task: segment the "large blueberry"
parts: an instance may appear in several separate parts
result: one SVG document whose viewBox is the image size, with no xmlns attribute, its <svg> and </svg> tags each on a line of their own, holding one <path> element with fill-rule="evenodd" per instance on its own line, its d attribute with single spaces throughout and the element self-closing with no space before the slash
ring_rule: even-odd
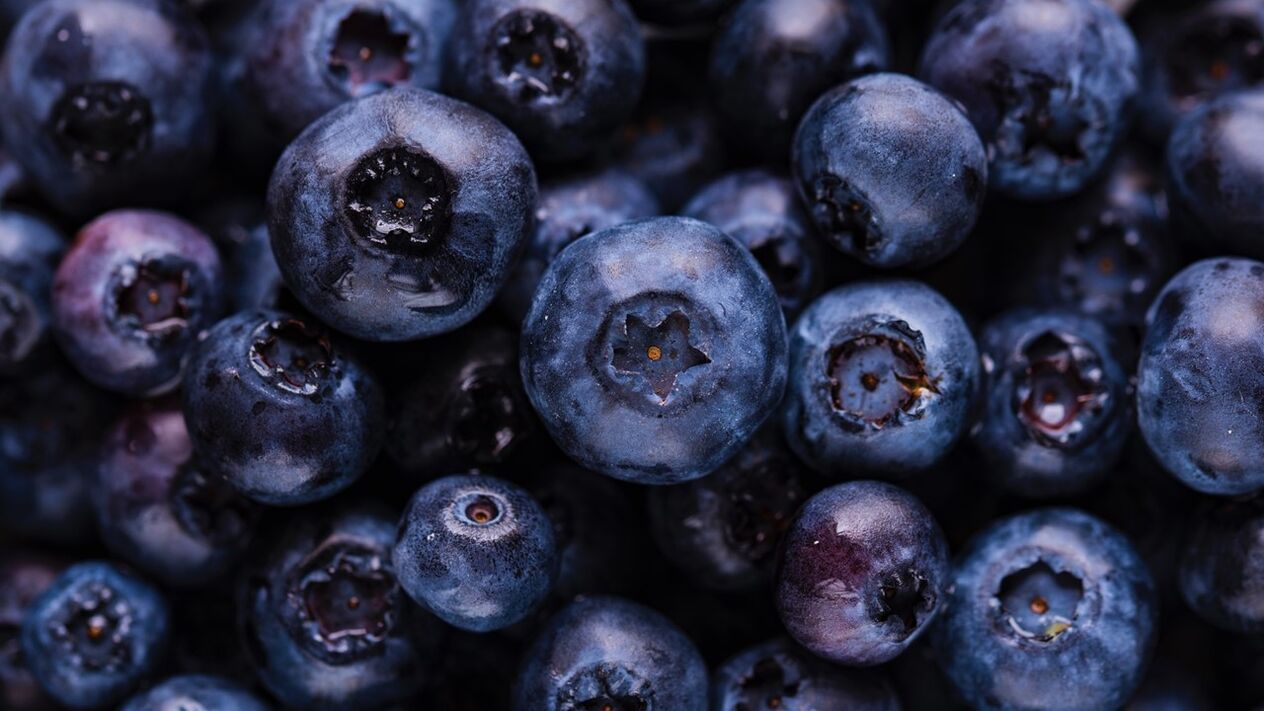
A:
<svg viewBox="0 0 1264 711">
<path fill-rule="evenodd" d="M 824 711 L 832 709 L 854 711 L 897 711 L 901 708 L 900 699 L 891 687 L 875 674 L 826 664 L 784 639 L 776 639 L 745 648 L 724 662 L 712 675 L 710 711 L 754 711 L 768 709 L 783 709 L 787 711 Z"/>
<path fill-rule="evenodd" d="M 54 271 L 66 247 L 65 240 L 52 225 L 32 215 L 10 210 L 0 210 L 0 377 L 16 375 L 41 360 L 46 354 L 50 336 L 52 316 L 51 296 Z"/>
<path fill-rule="evenodd" d="M 252 693 L 235 682 L 225 678 L 192 674 L 172 677 L 150 689 L 134 696 L 121 707 L 120 711 L 266 711 L 269 707 Z"/>
<path fill-rule="evenodd" d="M 1119 708 L 1137 688 L 1153 647 L 1157 609 L 1156 593 L 1149 573 L 1127 539 L 1104 522 L 1074 509 L 1041 509 L 1003 519 L 976 536 L 960 555 L 943 615 L 933 637 L 942 667 L 967 703 L 975 709 L 1041 708 L 1066 710 Z"/>
<path fill-rule="evenodd" d="M 1203 506 L 1186 541 L 1180 568 L 1181 591 L 1188 605 L 1203 618 L 1214 625 L 1238 633 L 1258 633 L 1264 630 L 1264 497 L 1257 496 L 1246 500 L 1229 502 L 1215 501 Z"/>
<path fill-rule="evenodd" d="M 693 219 L 675 217 L 640 220 L 583 237 L 564 250 L 546 272 L 523 328 L 521 367 L 528 396 L 557 444 L 570 456 L 589 469 L 631 481 L 662 484 L 698 478 L 717 468 L 748 440 L 782 397 L 786 374 L 785 326 L 775 292 L 750 252 L 712 226 Z"/>
<path fill-rule="evenodd" d="M 895 479 L 929 468 L 944 457 L 966 428 L 980 368 L 976 345 L 962 317 L 946 299 L 929 287 L 915 281 L 869 281 L 842 286 L 816 299 L 799 318 L 791 331 L 789 384 L 783 410 L 783 424 L 789 444 L 812 467 L 833 475 L 864 473 Z"/>
<path fill-rule="evenodd" d="M 13 547 L 0 555 L 0 707 L 13 711 L 40 711 L 49 707 L 52 702 L 36 683 L 22 654 L 20 629 L 32 602 L 51 585 L 63 568 L 62 564 L 55 559 Z"/>
<path fill-rule="evenodd" d="M 391 89 L 338 107 L 307 128 L 284 153 L 274 171 L 268 194 L 268 221 L 273 248 L 283 276 L 299 301 L 329 325 L 355 337 L 377 341 L 413 340 L 455 329 L 471 320 L 489 304 L 506 279 L 530 228 L 536 199 L 535 169 L 520 143 L 501 123 L 471 106 L 421 89 Z"/>
</svg>

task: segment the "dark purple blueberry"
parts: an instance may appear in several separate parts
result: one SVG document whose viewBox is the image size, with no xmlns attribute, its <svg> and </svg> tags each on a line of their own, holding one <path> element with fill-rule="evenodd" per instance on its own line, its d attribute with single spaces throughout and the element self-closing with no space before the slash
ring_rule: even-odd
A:
<svg viewBox="0 0 1264 711">
<path fill-rule="evenodd" d="M 1180 586 L 1185 601 L 1198 615 L 1215 626 L 1237 633 L 1258 633 L 1264 630 L 1264 497 L 1256 496 L 1245 500 L 1208 502 L 1197 512 L 1192 529 L 1186 541 L 1180 568 Z"/>
<path fill-rule="evenodd" d="M 67 245 L 65 240 L 53 226 L 34 216 L 12 210 L 0 210 L 0 377 L 16 375 L 46 361 L 52 321 L 52 282 L 56 267 Z"/>
<path fill-rule="evenodd" d="M 33 601 L 49 587 L 64 567 L 61 563 L 47 557 L 20 549 L 12 549 L 0 554 L 0 707 L 13 711 L 38 711 L 49 708 L 52 703 L 33 678 L 22 653 L 20 636 L 22 623 Z"/>
<path fill-rule="evenodd" d="M 831 709 L 853 711 L 897 711 L 901 709 L 900 699 L 890 685 L 879 676 L 871 672 L 843 668 L 825 663 L 785 639 L 777 639 L 746 648 L 724 662 L 712 675 L 710 711 L 825 711 Z"/>
<path fill-rule="evenodd" d="M 172 677 L 152 688 L 134 696 L 121 707 L 120 711 L 267 711 L 268 706 L 255 695 L 235 682 L 225 678 L 201 675 L 182 675 Z"/>
</svg>

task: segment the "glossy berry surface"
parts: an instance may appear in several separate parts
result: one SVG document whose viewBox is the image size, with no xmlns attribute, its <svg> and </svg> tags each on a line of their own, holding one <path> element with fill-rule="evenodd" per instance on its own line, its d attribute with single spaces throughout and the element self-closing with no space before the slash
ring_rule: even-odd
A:
<svg viewBox="0 0 1264 711">
<path fill-rule="evenodd" d="M 165 711 L 191 709 L 202 711 L 265 711 L 268 707 L 262 700 L 235 682 L 224 678 L 201 675 L 183 675 L 173 677 L 154 687 L 133 697 L 121 707 L 121 711 Z"/>
<path fill-rule="evenodd" d="M 815 711 L 819 709 L 859 709 L 865 711 L 896 711 L 901 708 L 900 699 L 891 687 L 879 678 L 866 672 L 827 664 L 784 639 L 776 639 L 746 648 L 724 662 L 713 674 L 710 711 L 752 711 L 756 709 L 783 709 L 787 711 Z"/>
<path fill-rule="evenodd" d="M 546 273 L 523 328 L 521 365 L 527 394 L 556 443 L 582 466 L 617 478 L 644 483 L 671 483 L 697 478 L 717 468 L 751 436 L 779 399 L 785 382 L 785 327 L 775 293 L 750 252 L 715 228 L 690 218 L 654 218 L 625 224 L 582 238 L 561 253 Z"/>
<path fill-rule="evenodd" d="M 1261 572 L 1261 563 L 1264 559 L 1264 500 L 1257 496 L 1243 501 L 1216 501 L 1205 504 L 1186 542 L 1181 561 L 1180 576 L 1181 593 L 1190 608 L 1214 625 L 1237 633 L 1254 633 L 1264 630 L 1264 614 L 1260 605 L 1264 599 L 1264 576 Z"/>
<path fill-rule="evenodd" d="M 37 217 L 21 212 L 5 210 L 0 212 L 0 376 L 11 376 L 30 369 L 39 356 L 44 355 L 51 337 L 52 308 L 51 303 L 51 287 L 54 271 L 66 247 L 65 240 L 52 225 Z"/>
</svg>

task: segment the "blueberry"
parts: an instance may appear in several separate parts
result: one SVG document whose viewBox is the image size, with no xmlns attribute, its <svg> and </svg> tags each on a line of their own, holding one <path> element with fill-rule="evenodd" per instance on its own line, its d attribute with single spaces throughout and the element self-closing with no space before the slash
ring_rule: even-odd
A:
<svg viewBox="0 0 1264 711">
<path fill-rule="evenodd" d="M 920 501 L 901 488 L 881 482 L 861 481 L 835 485 L 811 497 L 796 514 L 783 539 L 775 585 L 777 610 L 790 635 L 814 654 L 843 665 L 865 666 L 883 663 L 896 657 L 924 632 L 943 607 L 949 572 L 947 543 L 937 522 Z"/>
<path fill-rule="evenodd" d="M 630 0 L 630 4 L 638 17 L 653 23 L 669 26 L 677 26 L 690 25 L 714 19 L 737 0 Z"/>
<path fill-rule="evenodd" d="M 1095 319 L 1070 312 L 1018 309 L 1006 313 L 989 323 L 980 337 L 984 368 L 983 412 L 973 437 L 988 464 L 993 481 L 1008 492 L 1029 497 L 1048 497 L 1082 492 L 1101 480 L 1120 457 L 1132 429 L 1132 396 L 1127 366 L 1121 359 L 1121 348 L 1107 328 Z"/>
<path fill-rule="evenodd" d="M 1100 172 L 1125 133 L 1138 90 L 1140 68 L 1136 43 L 1128 28 L 1116 13 L 1097 0 L 963 0 L 941 19 L 922 52 L 920 73 L 924 80 L 962 103 L 988 149 L 991 186 L 1004 194 L 1021 199 L 1040 200 L 1064 197 L 1079 191 Z"/>
<path fill-rule="evenodd" d="M 221 576 L 235 564 L 248 545 L 257 511 L 221 478 L 205 470 L 194 455 L 182 412 L 174 405 L 155 404 L 136 407 L 119 420 L 105 439 L 94 495 L 96 514 L 104 544 L 116 555 L 170 586 L 197 587 Z"/>
<path fill-rule="evenodd" d="M 31 369 L 48 355 L 46 347 L 50 340 L 52 315 L 51 296 L 54 271 L 66 247 L 65 240 L 52 225 L 32 215 L 12 210 L 0 210 L 0 377 L 16 375 Z"/>
<path fill-rule="evenodd" d="M 421 687 L 435 661 L 436 623 L 411 605 L 398 584 L 390 558 L 395 526 L 390 514 L 358 505 L 343 506 L 335 510 L 312 509 L 287 522 L 264 554 L 243 577 L 241 625 L 247 650 L 262 684 L 286 706 L 297 708 L 373 708 L 407 699 Z"/>
<path fill-rule="evenodd" d="M 21 625 L 32 602 L 51 585 L 63 567 L 57 560 L 27 551 L 10 549 L 0 555 L 0 706 L 11 711 L 37 711 L 51 706 L 51 702 L 35 681 L 22 654 L 20 637 Z"/>
<path fill-rule="evenodd" d="M 106 213 L 84 226 L 57 269 L 53 286 L 54 329 L 69 360 L 88 380 L 104 388 L 132 396 L 153 396 L 177 387 L 188 352 L 198 333 L 216 320 L 222 303 L 221 263 L 211 239 L 190 224 L 167 213 L 128 210 Z"/>
<path fill-rule="evenodd" d="M 498 122 L 473 107 L 423 90 L 394 88 L 338 107 L 311 125 L 285 152 L 274 171 L 268 194 L 268 220 L 273 249 L 286 282 L 300 302 L 329 325 L 354 337 L 377 341 L 412 340 L 456 329 L 485 309 L 506 279 L 531 224 L 536 195 L 534 168 L 516 138 Z"/>
<path fill-rule="evenodd" d="M 976 346 L 964 321 L 952 305 L 931 288 L 915 281 L 872 281 L 849 284 L 829 292 L 810 304 L 791 330 L 789 386 L 783 408 L 783 424 L 789 444 L 804 461 L 820 471 L 836 475 L 866 473 L 877 476 L 902 477 L 928 468 L 941 460 L 965 430 L 979 369 Z"/>
<path fill-rule="evenodd" d="M 118 703 L 155 671 L 163 659 L 169 636 L 169 610 L 163 595 L 151 585 L 111 563 L 93 561 L 76 564 L 61 574 L 33 603 L 22 625 L 22 651 L 31 671 L 43 690 L 64 706 L 79 709 L 106 708 Z"/>
<path fill-rule="evenodd" d="M 773 285 L 788 319 L 803 309 L 820 290 L 824 274 L 821 254 L 817 247 L 811 222 L 801 207 L 794 185 L 787 179 L 759 169 L 729 173 L 708 184 L 693 197 L 683 209 L 682 214 L 711 223 L 740 242 L 750 250 Z"/>
<path fill-rule="evenodd" d="M 1264 352 L 1260 347 L 1261 332 L 1257 325 L 1264 296 L 1264 264 L 1252 260 L 1224 258 L 1197 262 L 1177 274 L 1161 291 L 1150 310 L 1138 371 L 1137 401 L 1139 429 L 1158 461 L 1179 480 L 1202 492 L 1220 495 L 1244 494 L 1264 487 L 1264 435 L 1256 403 L 1264 394 Z"/>
<path fill-rule="evenodd" d="M 726 19 L 713 42 L 709 62 L 708 85 L 715 106 L 734 142 L 765 159 L 783 162 L 789 150 L 796 125 L 814 100 L 829 88 L 863 74 L 884 70 L 890 62 L 886 30 L 869 0 L 743 0 Z"/>
<path fill-rule="evenodd" d="M 746 648 L 724 662 L 715 672 L 712 679 L 711 711 L 754 711 L 758 709 L 783 709 L 787 711 L 814 711 L 828 709 L 853 709 L 859 711 L 897 711 L 901 708 L 900 699 L 886 682 L 871 673 L 838 667 L 824 663 L 785 640 L 777 639 Z"/>
<path fill-rule="evenodd" d="M 235 682 L 224 678 L 200 675 L 183 675 L 172 677 L 160 684 L 133 697 L 122 706 L 120 711 L 166 711 L 177 710 L 216 711 L 265 711 L 269 707 L 256 696 Z"/>
<path fill-rule="evenodd" d="M 1264 93 L 1263 89 L 1230 94 L 1209 102 L 1185 117 L 1171 133 L 1167 153 L 1168 191 L 1174 214 L 1188 230 L 1217 249 L 1254 258 L 1264 258 L 1264 241 L 1259 237 L 1264 225 Z"/>
<path fill-rule="evenodd" d="M 0 116 L 8 149 L 28 173 L 46 199 L 64 213 L 80 217 L 122 205 L 167 203 L 187 195 L 187 183 L 199 177 L 210 158 L 214 129 L 210 104 L 212 65 L 209 41 L 196 21 L 177 4 L 153 0 L 50 0 L 36 5 L 17 25 L 0 66 Z"/>
<path fill-rule="evenodd" d="M 527 394 L 556 443 L 582 466 L 614 477 L 641 483 L 672 484 L 706 475 L 734 454 L 752 435 L 780 399 L 785 383 L 785 328 L 776 295 L 750 252 L 715 228 L 697 220 L 676 217 L 640 220 L 592 234 L 563 249 L 546 273 L 523 327 L 521 366 Z"/>
<path fill-rule="evenodd" d="M 625 171 L 638 178 L 655 193 L 664 212 L 671 215 L 705 184 L 720 175 L 725 163 L 725 148 L 720 136 L 716 117 L 703 107 L 687 103 L 674 103 L 643 109 L 626 121 L 601 153 L 601 163 Z"/>
<path fill-rule="evenodd" d="M 947 256 L 967 238 L 982 208 L 988 176 L 987 155 L 977 133 L 957 104 L 918 81 L 895 73 L 865 76 L 825 93 L 807 112 L 794 138 L 794 171 L 800 193 L 821 235 L 833 246 L 873 267 L 923 266 Z"/>
<path fill-rule="evenodd" d="M 382 444 L 385 427 L 383 396 L 375 377 L 316 321 L 273 311 L 247 311 L 217 323 L 194 350 L 184 382 L 183 407 L 189 436 L 208 475 L 221 477 L 247 497 L 272 505 L 296 505 L 324 499 L 349 486 L 372 464 Z"/>
<path fill-rule="evenodd" d="M 1264 630 L 1264 573 L 1260 570 L 1264 562 L 1264 498 L 1257 496 L 1246 500 L 1209 502 L 1199 511 L 1185 545 L 1180 565 L 1180 585 L 1183 596 L 1189 607 L 1210 623 L 1227 630 L 1240 633 L 1258 633 Z"/>
<path fill-rule="evenodd" d="M 199 217 L 199 223 L 221 250 L 229 313 L 260 308 L 278 308 L 284 295 L 284 282 L 272 251 L 262 203 L 247 198 L 227 201 L 214 205 Z"/>
<path fill-rule="evenodd" d="M 455 94 L 494 114 L 512 128 L 536 158 L 543 161 L 570 160 L 591 152 L 637 104 L 645 77 L 645 51 L 638 24 L 623 0 L 466 0 L 452 33 L 448 81 Z"/>
<path fill-rule="evenodd" d="M 525 490 L 513 483 L 487 476 L 445 476 L 417 490 L 402 517 L 393 551 L 393 561 L 401 587 L 418 603 L 449 624 L 468 631 L 485 632 L 501 628 L 521 620 L 546 599 L 557 573 L 558 557 L 552 523 L 538 502 Z"/>
<path fill-rule="evenodd" d="M 706 477 L 677 485 L 653 488 L 649 493 L 650 528 L 663 555 L 703 587 L 719 590 L 752 590 L 770 582 L 779 542 L 794 514 L 813 489 L 814 480 L 783 443 L 776 427 L 766 427 L 728 462 Z"/>
<path fill-rule="evenodd" d="M 525 317 L 544 271 L 561 249 L 584 235 L 633 220 L 660 214 L 657 199 L 644 182 L 617 168 L 581 174 L 541 184 L 534 232 L 529 239 L 522 259 L 501 291 L 499 302 L 506 314 L 517 324 Z"/>
<path fill-rule="evenodd" d="M 519 711 L 537 710 L 560 711 L 587 709 L 671 709 L 675 711 L 705 711 L 708 694 L 706 665 L 691 641 L 676 626 L 654 610 L 618 597 L 593 596 L 580 597 L 556 615 L 528 650 L 516 682 L 513 707 Z"/>
<path fill-rule="evenodd" d="M 960 555 L 943 616 L 933 636 L 941 665 L 967 703 L 975 709 L 1045 708 L 1050 709 L 1119 708 L 1137 689 L 1155 638 L 1156 592 L 1148 571 L 1126 538 L 1100 520 L 1074 509 L 1049 508 L 1005 518 L 976 536 Z"/>
</svg>

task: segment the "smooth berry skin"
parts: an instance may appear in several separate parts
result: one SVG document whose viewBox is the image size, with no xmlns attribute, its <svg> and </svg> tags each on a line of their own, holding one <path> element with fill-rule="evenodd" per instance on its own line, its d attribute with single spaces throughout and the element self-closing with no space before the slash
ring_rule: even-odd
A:
<svg viewBox="0 0 1264 711">
<path fill-rule="evenodd" d="M 198 333 L 218 319 L 222 302 L 222 267 L 215 246 L 205 234 L 180 218 L 161 212 L 122 210 L 104 214 L 83 227 L 58 267 L 53 284 L 54 329 L 59 342 L 68 359 L 86 379 L 103 388 L 134 397 L 149 397 L 169 392 L 178 385 L 188 353 Z"/>
<path fill-rule="evenodd" d="M 472 106 L 421 89 L 392 89 L 340 106 L 309 126 L 281 156 L 268 190 L 268 221 L 273 250 L 287 285 L 305 307 L 336 330 L 364 340 L 389 342 L 420 339 L 459 328 L 486 308 L 505 281 L 529 232 L 536 198 L 535 169 L 521 144 L 501 123 Z M 427 182 L 396 173 L 378 181 L 374 166 L 382 155 L 415 167 Z M 398 206 L 404 216 L 396 223 L 391 207 Z M 377 212 L 354 212 L 362 203 Z"/>
<path fill-rule="evenodd" d="M 879 677 L 864 671 L 827 664 L 784 639 L 776 639 L 745 648 L 722 663 L 712 675 L 710 711 L 743 711 L 749 709 L 783 709 L 787 711 L 815 711 L 819 709 L 856 709 L 860 711 L 898 711 L 901 707 L 900 700 L 893 689 Z"/>
<path fill-rule="evenodd" d="M 959 555 L 943 616 L 931 637 L 943 669 L 969 706 L 981 709 L 1060 709 L 1117 708 L 1130 698 L 1140 682 L 1154 643 L 1157 608 L 1156 590 L 1148 570 L 1126 538 L 1104 522 L 1075 509 L 1047 508 L 1003 518 L 976 536 Z"/>
<path fill-rule="evenodd" d="M 872 267 L 918 267 L 940 260 L 958 248 L 971 231 L 981 211 L 988 178 L 987 156 L 983 143 L 959 106 L 936 90 L 908 76 L 884 73 L 861 77 L 826 93 L 809 108 L 794 137 L 793 168 L 799 192 L 819 231 L 829 244 Z"/>
<path fill-rule="evenodd" d="M 979 377 L 979 362 L 976 344 L 960 314 L 942 295 L 918 281 L 890 280 L 853 283 L 828 292 L 808 306 L 791 330 L 789 384 L 782 407 L 782 421 L 787 440 L 796 454 L 813 468 L 831 476 L 864 474 L 899 479 L 931 468 L 945 456 L 966 429 Z"/>
<path fill-rule="evenodd" d="M 1264 263 L 1237 257 L 1198 261 L 1178 273 L 1161 291 L 1150 310 L 1138 368 L 1137 403 L 1139 428 L 1152 453 L 1168 472 L 1187 485 L 1204 493 L 1225 496 L 1244 494 L 1264 487 L 1264 434 L 1258 421 L 1253 398 L 1242 394 L 1256 391 L 1264 363 L 1258 344 L 1262 335 L 1254 325 L 1264 294 Z"/>
<path fill-rule="evenodd" d="M 51 335 L 52 310 L 51 299 L 53 275 L 66 247 L 66 241 L 52 225 L 33 215 L 12 210 L 0 210 L 0 377 L 13 376 L 33 369 L 47 353 Z"/>
<path fill-rule="evenodd" d="M 187 195 L 186 184 L 200 177 L 212 151 L 214 124 L 211 107 L 212 61 L 208 38 L 194 18 L 175 3 L 152 0 L 53 0 L 36 5 L 18 24 L 0 65 L 0 95 L 7 97 L 0 112 L 7 147 L 48 202 L 67 215 L 83 218 L 115 206 L 165 204 Z"/>
<path fill-rule="evenodd" d="M 558 569 L 558 553 L 552 524 L 540 504 L 525 490 L 510 482 L 483 475 L 445 476 L 416 491 L 402 517 L 392 556 L 399 583 L 412 599 L 450 625 L 473 632 L 490 632 L 522 620 L 542 603 L 549 594 Z"/>
<path fill-rule="evenodd" d="M 882 23 L 870 0 L 744 0 L 728 15 L 713 43 L 708 65 L 708 83 L 712 101 L 730 138 L 756 155 L 780 163 L 788 153 L 796 126 L 813 101 L 830 88 L 864 74 L 885 70 L 890 62 L 889 43 Z"/>
<path fill-rule="evenodd" d="M 523 328 L 520 363 L 527 394 L 554 442 L 583 467 L 620 479 L 647 484 L 668 484 L 694 479 L 713 471 L 742 447 L 779 401 L 785 384 L 785 326 L 774 290 L 749 251 L 714 227 L 687 217 L 643 219 L 586 236 L 562 251 L 545 274 Z"/>
<path fill-rule="evenodd" d="M 95 512 L 103 543 L 114 554 L 163 583 L 173 587 L 200 587 L 224 575 L 240 558 L 249 544 L 257 510 L 219 477 L 204 470 L 195 456 L 182 413 L 175 402 L 165 405 L 137 406 L 120 418 L 105 439 L 93 494 Z"/>
<path fill-rule="evenodd" d="M 295 708 L 375 708 L 404 701 L 421 689 L 434 663 L 439 632 L 437 623 L 412 605 L 398 585 L 390 558 L 396 524 L 387 512 L 356 505 L 305 511 L 288 522 L 243 576 L 238 618 L 246 649 L 260 681 L 285 706 Z"/>
<path fill-rule="evenodd" d="M 651 107 L 636 114 L 623 124 L 600 153 L 600 164 L 627 172 L 638 178 L 654 192 L 664 213 L 674 214 L 707 183 L 722 174 L 726 161 L 726 151 L 715 115 L 703 106 L 691 102 Z"/>
<path fill-rule="evenodd" d="M 773 285 L 787 319 L 792 319 L 819 293 L 824 275 L 824 266 L 811 221 L 801 207 L 793 182 L 760 168 L 729 173 L 706 185 L 685 206 L 680 214 L 711 223 L 740 242 L 750 250 Z"/>
<path fill-rule="evenodd" d="M 1024 497 L 1043 498 L 1081 493 L 1094 485 L 1113 468 L 1123 452 L 1133 428 L 1132 393 L 1122 345 L 1101 321 L 1069 311 L 1017 309 L 995 319 L 984 328 L 979 340 L 984 366 L 982 415 L 972 437 L 988 464 L 988 475 L 1004 490 Z"/>
<path fill-rule="evenodd" d="M 120 711 L 167 711 L 173 709 L 196 709 L 200 711 L 267 711 L 269 706 L 252 693 L 235 682 L 226 678 L 196 674 L 173 676 L 153 688 L 134 696 L 120 707 Z"/>
<path fill-rule="evenodd" d="M 1209 502 L 1202 507 L 1186 540 L 1181 560 L 1179 577 L 1182 596 L 1191 609 L 1212 625 L 1236 633 L 1254 634 L 1264 630 L 1264 615 L 1261 604 L 1264 599 L 1264 576 L 1261 572 L 1261 563 L 1264 559 L 1264 500 L 1257 496 L 1246 500 Z"/>
<path fill-rule="evenodd" d="M 506 315 L 517 324 L 524 319 L 545 270 L 562 249 L 582 236 L 627 222 L 661 214 L 656 196 L 644 182 L 617 168 L 586 173 L 541 184 L 534 231 L 528 240 L 522 257 L 500 293 L 499 303 Z"/>
<path fill-rule="evenodd" d="M 705 711 L 708 695 L 707 671 L 704 661 L 689 638 L 660 613 L 625 599 L 607 596 L 580 597 L 554 616 L 526 653 L 514 689 L 514 710 L 522 711 L 602 708 L 604 704 L 614 708 L 656 708 Z"/>
<path fill-rule="evenodd" d="M 376 379 L 342 343 L 332 339 L 319 322 L 275 311 L 258 310 L 240 313 L 216 324 L 194 349 L 184 381 L 182 403 L 189 436 L 203 466 L 254 501 L 279 506 L 301 505 L 328 498 L 355 482 L 373 462 L 381 447 L 386 426 L 382 390 Z"/>
<path fill-rule="evenodd" d="M 1255 258 L 1264 258 L 1264 243 L 1259 236 L 1264 227 L 1264 152 L 1264 93 L 1264 89 L 1226 95 L 1204 105 L 1184 118 L 1172 132 L 1167 149 L 1168 192 L 1176 219 L 1216 249 L 1229 253 Z"/>
<path fill-rule="evenodd" d="M 962 104 L 988 149 L 990 186 L 1009 197 L 1025 200 L 1049 200 L 1075 194 L 1104 169 L 1107 160 L 1125 134 L 1140 85 L 1140 64 L 1136 41 L 1118 14 L 1097 0 L 964 0 L 943 16 L 923 49 L 919 77 Z"/>
<path fill-rule="evenodd" d="M 0 555 L 0 707 L 14 711 L 37 711 L 48 708 L 52 703 L 35 682 L 21 653 L 20 629 L 31 603 L 50 586 L 64 567 L 58 560 L 14 547 Z"/>
<path fill-rule="evenodd" d="M 637 105 L 645 78 L 645 48 L 637 22 L 624 0 L 471 0 L 463 3 L 451 37 L 447 85 L 452 93 L 495 115 L 518 135 L 536 160 L 547 163 L 577 159 L 590 153 Z"/>
<path fill-rule="evenodd" d="M 108 708 L 125 698 L 156 669 L 163 659 L 170 635 L 169 608 L 160 590 L 110 562 L 90 561 L 74 565 L 62 573 L 32 605 L 22 626 L 22 650 L 32 674 L 46 693 L 62 705 L 76 709 Z M 60 640 L 59 629 L 66 628 L 69 636 Z"/>
<path fill-rule="evenodd" d="M 943 608 L 949 571 L 947 542 L 935 518 L 916 497 L 893 485 L 874 481 L 859 481 L 835 485 L 811 497 L 797 513 L 783 539 L 775 586 L 777 610 L 791 637 L 813 653 L 832 662 L 852 666 L 870 666 L 894 659 L 925 631 Z"/>
</svg>

